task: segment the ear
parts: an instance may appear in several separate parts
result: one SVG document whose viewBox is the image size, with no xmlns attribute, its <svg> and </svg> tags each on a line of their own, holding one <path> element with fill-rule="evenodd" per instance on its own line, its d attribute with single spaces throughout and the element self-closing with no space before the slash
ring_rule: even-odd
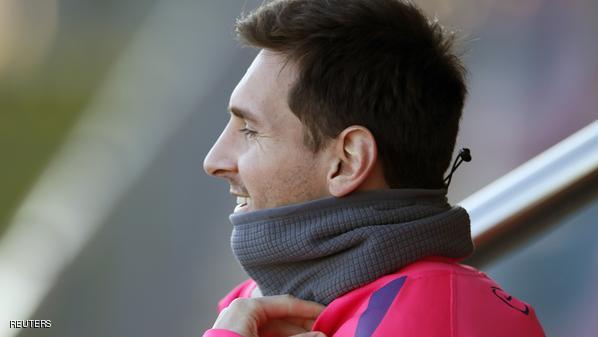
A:
<svg viewBox="0 0 598 337">
<path fill-rule="evenodd" d="M 382 188 L 386 187 L 382 172 L 377 161 L 377 147 L 375 139 L 369 130 L 362 126 L 355 125 L 346 128 L 335 138 L 333 149 L 333 160 L 327 175 L 328 187 L 330 194 L 337 197 L 341 197 L 350 193 L 358 189 L 369 189 Z"/>
</svg>

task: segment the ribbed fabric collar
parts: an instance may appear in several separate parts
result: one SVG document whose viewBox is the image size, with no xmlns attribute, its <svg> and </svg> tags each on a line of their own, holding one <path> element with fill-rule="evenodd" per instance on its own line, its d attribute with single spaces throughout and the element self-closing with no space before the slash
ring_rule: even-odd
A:
<svg viewBox="0 0 598 337">
<path fill-rule="evenodd" d="M 264 295 L 290 294 L 303 299 L 315 301 L 326 305 L 340 295 L 369 283 L 384 275 L 389 274 L 408 264 L 429 256 L 443 256 L 453 258 L 466 257 L 472 253 L 473 245 L 470 234 L 469 217 L 463 208 L 450 206 L 447 202 L 445 190 L 390 189 L 355 193 L 343 198 L 330 197 L 292 205 L 243 213 L 231 214 L 230 219 L 234 226 L 231 241 L 233 252 L 244 269 L 257 283 Z"/>
</svg>

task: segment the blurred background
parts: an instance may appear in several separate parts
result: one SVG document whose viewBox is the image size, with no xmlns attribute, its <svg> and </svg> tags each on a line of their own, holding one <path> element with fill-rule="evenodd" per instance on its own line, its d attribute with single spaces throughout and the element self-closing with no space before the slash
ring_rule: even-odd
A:
<svg viewBox="0 0 598 337">
<path fill-rule="evenodd" d="M 205 176 L 202 160 L 226 123 L 228 96 L 257 52 L 237 45 L 232 30 L 236 17 L 262 3 L 257 0 L 202 1 L 198 0 L 0 0 L 0 327 L 0 336 L 145 336 L 200 336 L 216 318 L 216 302 L 246 277 L 230 252 L 228 215 L 236 202 L 228 193 L 228 183 Z M 448 196 L 455 204 L 598 118 L 598 20 L 598 2 L 590 0 L 422 0 L 417 2 L 428 14 L 461 34 L 459 50 L 468 69 L 469 94 L 457 146 L 471 148 L 474 160 L 456 171 Z M 591 287 L 598 279 L 598 206 L 595 200 L 560 225 L 485 269 L 512 294 L 534 305 L 548 335 L 595 336 L 598 324 L 587 317 L 598 311 L 598 297 Z M 52 329 L 7 329 L 9 319 L 51 319 Z M 561 298 L 548 296 L 547 291 L 575 288 L 574 294 Z M 571 275 L 581 275 L 573 284 Z M 540 266 L 534 273 L 529 266 Z"/>
</svg>

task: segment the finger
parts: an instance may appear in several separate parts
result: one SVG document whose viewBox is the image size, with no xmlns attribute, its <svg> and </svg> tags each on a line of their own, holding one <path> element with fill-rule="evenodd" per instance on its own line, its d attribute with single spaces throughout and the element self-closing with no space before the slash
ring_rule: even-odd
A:
<svg viewBox="0 0 598 337">
<path fill-rule="evenodd" d="M 300 318 L 284 318 L 286 319 L 271 320 L 262 325 L 259 330 L 259 337 L 284 336 L 289 336 L 310 331 L 312 326 L 313 326 L 314 320 L 308 320 Z"/>
<path fill-rule="evenodd" d="M 289 318 L 285 318 L 284 320 L 288 322 L 297 326 L 299 326 L 305 329 L 305 331 L 310 331 L 315 321 L 314 319 L 310 319 L 300 318 L 291 317 Z"/>
<path fill-rule="evenodd" d="M 291 337 L 325 337 L 327 336 L 323 333 L 318 331 L 309 331 L 311 332 L 302 333 L 290 336 Z"/>
<path fill-rule="evenodd" d="M 276 296 L 268 296 L 255 299 L 258 302 L 262 312 L 266 317 L 261 318 L 265 320 L 271 319 L 291 317 L 311 319 L 315 319 L 325 307 L 319 303 L 301 300 L 289 295 L 280 295 Z"/>
<path fill-rule="evenodd" d="M 292 323 L 285 320 L 272 320 L 269 321 L 259 328 L 258 335 L 261 337 L 268 337 L 289 336 L 304 333 L 309 331 L 309 329 L 306 329 L 301 326 Z"/>
</svg>

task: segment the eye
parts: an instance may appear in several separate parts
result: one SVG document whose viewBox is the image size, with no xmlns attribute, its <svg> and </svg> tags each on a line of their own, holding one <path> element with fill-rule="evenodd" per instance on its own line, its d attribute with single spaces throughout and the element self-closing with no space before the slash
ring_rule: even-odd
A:
<svg viewBox="0 0 598 337">
<path fill-rule="evenodd" d="M 257 136 L 257 132 L 246 127 L 239 129 L 239 133 L 240 132 L 244 134 L 246 138 L 254 138 Z"/>
</svg>

